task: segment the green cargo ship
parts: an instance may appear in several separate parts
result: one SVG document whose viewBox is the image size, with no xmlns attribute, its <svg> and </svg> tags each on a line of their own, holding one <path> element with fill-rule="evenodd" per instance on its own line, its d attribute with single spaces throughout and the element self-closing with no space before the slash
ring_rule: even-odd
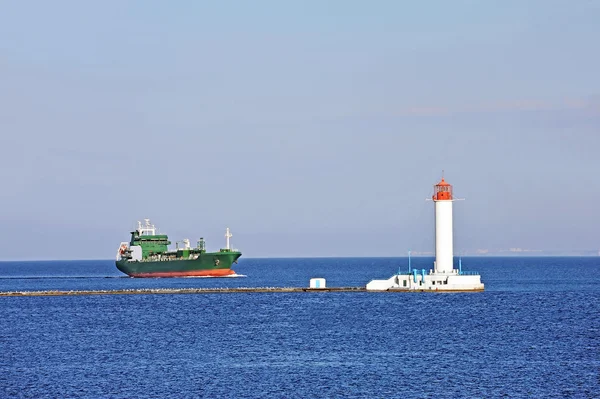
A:
<svg viewBox="0 0 600 399">
<path fill-rule="evenodd" d="M 132 277 L 195 277 L 199 276 L 216 277 L 230 276 L 237 273 L 230 268 L 242 254 L 238 250 L 230 248 L 230 241 L 231 234 L 228 227 L 225 234 L 226 240 L 226 247 L 218 252 L 206 252 L 204 238 L 199 239 L 195 248 L 190 248 L 190 242 L 187 238 L 181 241 L 182 248 L 177 241 L 175 250 L 169 250 L 168 247 L 171 243 L 166 234 L 157 234 L 155 225 L 150 224 L 150 219 L 145 219 L 145 225 L 138 221 L 138 228 L 131 232 L 131 238 L 129 242 L 121 242 L 116 257 L 116 267 L 122 272 Z"/>
</svg>

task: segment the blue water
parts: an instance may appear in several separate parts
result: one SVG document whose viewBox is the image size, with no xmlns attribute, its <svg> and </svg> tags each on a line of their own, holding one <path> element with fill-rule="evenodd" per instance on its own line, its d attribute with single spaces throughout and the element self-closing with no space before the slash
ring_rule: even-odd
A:
<svg viewBox="0 0 600 399">
<path fill-rule="evenodd" d="M 63 398 L 161 398 L 200 397 L 223 398 L 317 398 L 329 397 L 368 398 L 498 398 L 600 398 L 600 257 L 583 258 L 463 258 L 463 270 L 479 270 L 487 289 L 482 293 L 264 293 L 160 295 L 121 295 L 42 297 L 0 297 L 0 397 Z M 387 278 L 406 265 L 406 259 L 380 258 L 342 259 L 241 259 L 235 270 L 246 277 L 235 278 L 139 279 L 124 278 L 111 261 L 0 262 L 0 291 L 106 289 L 168 287 L 307 286 L 310 277 L 325 277 L 329 286 L 363 286 L 372 278 Z M 430 268 L 432 259 L 412 258 L 414 268 Z"/>
</svg>

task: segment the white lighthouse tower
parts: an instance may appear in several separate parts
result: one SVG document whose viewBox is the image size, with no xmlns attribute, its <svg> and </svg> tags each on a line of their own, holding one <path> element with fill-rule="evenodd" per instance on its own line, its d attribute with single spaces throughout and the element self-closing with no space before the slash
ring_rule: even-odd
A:
<svg viewBox="0 0 600 399">
<path fill-rule="evenodd" d="M 442 176 L 441 181 L 434 186 L 434 193 L 432 199 L 435 205 L 435 252 L 434 273 L 441 274 L 452 273 L 453 269 L 453 200 L 452 185 L 446 182 Z"/>
<path fill-rule="evenodd" d="M 366 285 L 366 290 L 389 291 L 483 291 L 484 287 L 479 274 L 473 271 L 463 271 L 460 260 L 458 269 L 454 269 L 453 240 L 453 204 L 454 198 L 452 185 L 446 182 L 442 176 L 441 181 L 434 186 L 434 192 L 431 199 L 434 203 L 435 219 L 435 258 L 433 269 L 418 269 L 411 266 L 409 251 L 408 273 L 399 273 L 385 280 L 372 280 Z"/>
</svg>

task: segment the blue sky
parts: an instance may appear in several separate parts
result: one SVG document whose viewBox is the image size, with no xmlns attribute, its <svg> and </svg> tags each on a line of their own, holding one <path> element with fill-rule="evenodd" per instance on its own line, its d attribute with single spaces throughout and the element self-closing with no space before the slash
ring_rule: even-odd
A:
<svg viewBox="0 0 600 399">
<path fill-rule="evenodd" d="M 0 174 L 1 259 L 111 258 L 136 221 L 148 217 L 174 239 L 206 237 L 209 250 L 223 246 L 225 226 L 232 229 L 232 242 L 248 256 L 403 256 L 407 250 L 433 250 L 433 208 L 426 198 L 443 171 L 464 201 L 455 204 L 455 251 L 483 248 L 591 249 L 600 247 L 597 231 L 600 159 L 600 56 L 598 52 L 600 1 L 547 1 L 437 1 L 417 2 L 383 1 L 222 2 L 102 1 L 5 2 L 0 8 Z"/>
</svg>

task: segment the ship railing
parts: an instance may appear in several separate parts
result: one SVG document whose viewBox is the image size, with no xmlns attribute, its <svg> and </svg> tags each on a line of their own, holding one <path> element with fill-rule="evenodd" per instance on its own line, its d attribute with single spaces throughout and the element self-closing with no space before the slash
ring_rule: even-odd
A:
<svg viewBox="0 0 600 399">
<path fill-rule="evenodd" d="M 457 274 L 462 275 L 479 275 L 480 273 L 476 271 L 461 271 Z"/>
</svg>

